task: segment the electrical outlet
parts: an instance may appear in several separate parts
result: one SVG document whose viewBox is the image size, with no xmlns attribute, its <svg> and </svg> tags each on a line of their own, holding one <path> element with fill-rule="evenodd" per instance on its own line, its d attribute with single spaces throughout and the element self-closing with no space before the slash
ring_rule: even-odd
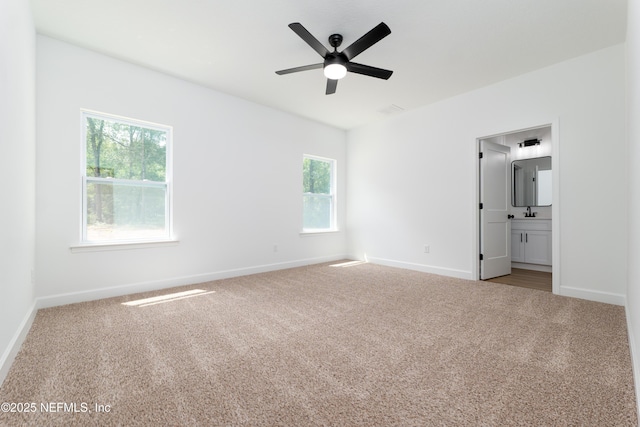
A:
<svg viewBox="0 0 640 427">
<path fill-rule="evenodd" d="M 424 246 L 424 253 L 430 253 L 430 246 L 426 244 Z"/>
</svg>

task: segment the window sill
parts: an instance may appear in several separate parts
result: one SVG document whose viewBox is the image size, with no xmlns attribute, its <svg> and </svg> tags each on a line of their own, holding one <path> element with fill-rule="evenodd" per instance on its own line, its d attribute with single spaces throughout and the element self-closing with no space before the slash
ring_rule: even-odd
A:
<svg viewBox="0 0 640 427">
<path fill-rule="evenodd" d="M 316 235 L 338 233 L 341 231 L 337 229 L 328 229 L 326 230 L 302 230 L 299 234 L 301 235 L 299 236 Z"/>
<path fill-rule="evenodd" d="M 71 253 L 95 252 L 110 251 L 127 250 L 164 247 L 173 246 L 177 246 L 180 242 L 177 240 L 160 240 L 156 241 L 148 241 L 126 242 L 100 243 L 87 243 L 70 246 Z"/>
</svg>

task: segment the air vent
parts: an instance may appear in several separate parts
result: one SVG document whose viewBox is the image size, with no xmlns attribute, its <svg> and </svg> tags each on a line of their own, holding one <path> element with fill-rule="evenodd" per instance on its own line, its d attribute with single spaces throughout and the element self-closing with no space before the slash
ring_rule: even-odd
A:
<svg viewBox="0 0 640 427">
<path fill-rule="evenodd" d="M 392 104 L 379 110 L 378 111 L 383 114 L 388 115 L 390 115 L 402 112 L 405 110 L 403 108 L 397 105 L 393 104 Z"/>
</svg>

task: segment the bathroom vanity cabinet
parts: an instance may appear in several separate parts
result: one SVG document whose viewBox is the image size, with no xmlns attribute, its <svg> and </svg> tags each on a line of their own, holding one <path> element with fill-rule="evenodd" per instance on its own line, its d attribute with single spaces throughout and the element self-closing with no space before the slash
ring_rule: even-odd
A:
<svg viewBox="0 0 640 427">
<path fill-rule="evenodd" d="M 514 262 L 552 266 L 552 240 L 551 219 L 527 219 L 525 220 L 512 220 L 511 227 L 511 261 Z"/>
</svg>

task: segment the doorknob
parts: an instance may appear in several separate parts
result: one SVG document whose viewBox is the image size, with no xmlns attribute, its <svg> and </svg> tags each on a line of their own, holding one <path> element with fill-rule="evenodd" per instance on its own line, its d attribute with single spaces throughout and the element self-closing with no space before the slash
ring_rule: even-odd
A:
<svg viewBox="0 0 640 427">
<path fill-rule="evenodd" d="M 510 214 L 508 215 L 508 219 L 512 219 L 516 217 L 515 216 Z"/>
</svg>

